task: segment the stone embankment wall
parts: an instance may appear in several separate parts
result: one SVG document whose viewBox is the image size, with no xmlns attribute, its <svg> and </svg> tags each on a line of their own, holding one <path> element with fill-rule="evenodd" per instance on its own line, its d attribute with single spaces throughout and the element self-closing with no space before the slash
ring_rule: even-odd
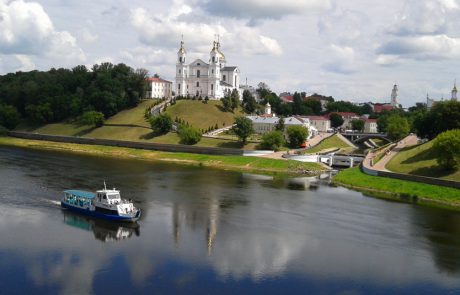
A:
<svg viewBox="0 0 460 295">
<path fill-rule="evenodd" d="M 99 145 L 119 147 L 129 148 L 150 150 L 170 152 L 180 152 L 200 154 L 221 155 L 243 155 L 244 151 L 236 149 L 224 148 L 201 147 L 184 145 L 161 144 L 157 143 L 149 143 L 126 141 L 117 140 L 101 139 L 86 138 L 66 136 L 49 135 L 23 132 L 13 132 L 8 132 L 8 136 L 26 139 L 51 141 L 56 142 L 74 143 L 79 144 Z"/>
<path fill-rule="evenodd" d="M 422 176 L 405 174 L 398 173 L 386 171 L 381 171 L 373 169 L 368 164 L 370 161 L 370 159 L 365 159 L 360 166 L 361 171 L 366 174 L 374 176 L 378 176 L 396 179 L 416 182 L 435 185 L 460 189 L 460 182 L 453 181 L 436 178 Z"/>
</svg>

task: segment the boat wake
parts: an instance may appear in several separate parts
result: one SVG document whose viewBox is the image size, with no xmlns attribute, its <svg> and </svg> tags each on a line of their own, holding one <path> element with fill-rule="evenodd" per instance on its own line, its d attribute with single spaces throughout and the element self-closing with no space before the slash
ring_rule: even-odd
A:
<svg viewBox="0 0 460 295">
<path fill-rule="evenodd" d="M 52 204 L 60 207 L 61 206 L 61 202 L 56 200 L 47 200 L 50 201 L 48 202 Z"/>
</svg>

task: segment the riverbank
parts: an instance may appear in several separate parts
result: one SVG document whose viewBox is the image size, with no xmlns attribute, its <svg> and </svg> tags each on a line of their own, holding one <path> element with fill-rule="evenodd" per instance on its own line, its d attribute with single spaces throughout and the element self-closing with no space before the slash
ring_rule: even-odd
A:
<svg viewBox="0 0 460 295">
<path fill-rule="evenodd" d="M 357 167 L 344 170 L 335 176 L 333 182 L 336 184 L 361 191 L 368 192 L 377 197 L 382 198 L 425 205 L 452 208 L 450 209 L 460 210 L 460 190 L 458 189 L 420 183 L 383 177 L 373 176 L 365 174 Z"/>
<path fill-rule="evenodd" d="M 122 158 L 143 160 L 146 161 L 159 161 L 214 168 L 269 174 L 277 173 L 294 174 L 318 174 L 327 170 L 317 163 L 310 163 L 253 157 L 235 156 L 219 156 L 198 154 L 165 152 L 107 146 L 66 143 L 23 139 L 8 137 L 0 137 L 0 146 L 5 146 L 43 150 L 48 150 L 77 153 L 99 156 Z"/>
</svg>

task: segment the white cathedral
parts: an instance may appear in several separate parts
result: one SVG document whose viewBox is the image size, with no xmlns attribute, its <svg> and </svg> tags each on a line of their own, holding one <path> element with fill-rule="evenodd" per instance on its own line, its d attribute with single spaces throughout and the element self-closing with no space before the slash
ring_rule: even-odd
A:
<svg viewBox="0 0 460 295">
<path fill-rule="evenodd" d="M 223 97 L 234 89 L 239 91 L 240 85 L 240 70 L 235 66 L 226 66 L 226 61 L 225 56 L 220 49 L 220 42 L 213 41 L 213 47 L 210 53 L 209 64 L 200 59 L 198 59 L 187 65 L 186 51 L 182 40 L 181 45 L 177 55 L 178 57 L 176 67 L 176 96 L 198 96 L 203 98 L 207 96 L 210 99 L 219 99 Z"/>
</svg>

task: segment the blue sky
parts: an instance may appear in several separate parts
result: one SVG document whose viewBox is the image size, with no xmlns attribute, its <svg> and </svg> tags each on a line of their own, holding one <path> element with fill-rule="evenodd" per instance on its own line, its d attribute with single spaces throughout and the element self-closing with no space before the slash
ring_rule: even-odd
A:
<svg viewBox="0 0 460 295">
<path fill-rule="evenodd" d="M 174 80 L 176 52 L 183 34 L 190 62 L 197 57 L 207 61 L 215 34 L 219 34 L 222 48 L 229 65 L 238 65 L 249 84 L 255 85 L 262 80 L 276 92 L 295 91 L 317 92 L 340 99 L 356 101 L 389 101 L 393 84 L 399 84 L 401 104 L 408 106 L 425 99 L 427 93 L 435 99 L 448 98 L 460 65 L 460 0 L 394 0 L 380 1 L 358 0 L 181 0 L 168 1 L 114 0 L 87 1 L 57 0 L 30 1 L 18 0 L 0 0 L 0 73 L 38 69 L 46 70 L 52 67 L 72 67 L 78 64 L 90 65 L 105 61 L 116 63 L 122 62 L 132 66 L 146 68 L 152 74 L 157 73 L 167 79 Z"/>
</svg>

